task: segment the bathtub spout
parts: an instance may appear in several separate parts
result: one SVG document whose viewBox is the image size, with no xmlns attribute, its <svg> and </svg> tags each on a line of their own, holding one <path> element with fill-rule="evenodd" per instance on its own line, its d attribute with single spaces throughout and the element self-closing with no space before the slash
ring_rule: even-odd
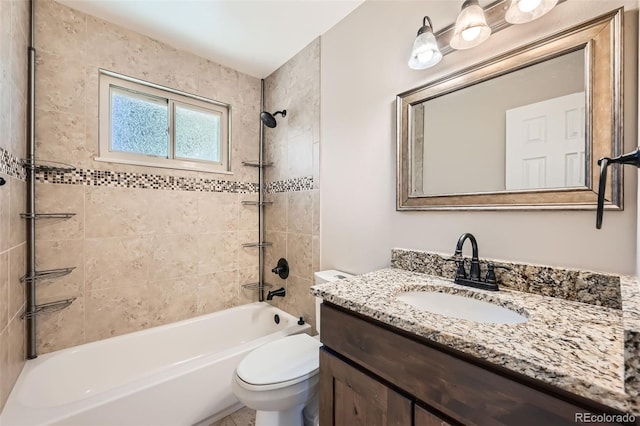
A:
<svg viewBox="0 0 640 426">
<path fill-rule="evenodd" d="M 273 291 L 269 291 L 267 296 L 267 300 L 272 300 L 274 296 L 284 297 L 286 295 L 286 291 L 284 287 L 281 288 Z"/>
</svg>

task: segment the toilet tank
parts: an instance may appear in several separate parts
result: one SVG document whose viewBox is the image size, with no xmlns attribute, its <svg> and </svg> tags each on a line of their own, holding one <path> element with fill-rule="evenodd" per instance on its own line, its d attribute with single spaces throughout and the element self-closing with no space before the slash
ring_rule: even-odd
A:
<svg viewBox="0 0 640 426">
<path fill-rule="evenodd" d="M 314 273 L 314 284 L 316 285 L 334 281 L 346 278 L 353 277 L 354 275 L 344 272 L 336 270 L 322 270 Z M 320 335 L 320 306 L 322 302 L 322 298 L 316 297 L 316 329 Z"/>
</svg>

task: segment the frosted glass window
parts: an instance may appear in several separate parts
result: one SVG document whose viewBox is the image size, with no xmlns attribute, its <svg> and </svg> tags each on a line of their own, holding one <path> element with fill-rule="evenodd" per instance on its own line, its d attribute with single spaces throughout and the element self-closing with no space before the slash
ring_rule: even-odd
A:
<svg viewBox="0 0 640 426">
<path fill-rule="evenodd" d="M 220 136 L 221 122 L 221 114 L 213 111 L 208 111 L 195 107 L 175 104 L 175 156 L 181 158 L 217 162 L 221 162 Z"/>
<path fill-rule="evenodd" d="M 153 167 L 192 170 L 219 173 L 230 173 L 230 105 L 224 103 L 106 71 L 100 69 L 99 119 L 100 126 L 99 141 L 99 156 L 94 160 Z"/>
<path fill-rule="evenodd" d="M 112 87 L 111 96 L 111 126 L 111 149 L 117 151 L 138 153 L 147 155 L 169 157 L 169 127 L 168 104 L 166 99 L 158 99 Z"/>
</svg>

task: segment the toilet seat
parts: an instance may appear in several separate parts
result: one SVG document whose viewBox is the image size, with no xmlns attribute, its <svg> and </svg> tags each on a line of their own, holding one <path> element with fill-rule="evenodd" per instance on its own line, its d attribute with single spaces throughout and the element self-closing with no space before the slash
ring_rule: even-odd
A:
<svg viewBox="0 0 640 426">
<path fill-rule="evenodd" d="M 240 385 L 249 390 L 264 390 L 275 389 L 290 386 L 304 381 L 318 373 L 319 367 L 319 355 L 318 350 L 322 343 L 318 340 L 306 334 L 300 334 L 283 338 L 264 345 L 256 349 L 246 356 L 239 364 L 236 370 L 236 375 L 241 381 Z"/>
</svg>

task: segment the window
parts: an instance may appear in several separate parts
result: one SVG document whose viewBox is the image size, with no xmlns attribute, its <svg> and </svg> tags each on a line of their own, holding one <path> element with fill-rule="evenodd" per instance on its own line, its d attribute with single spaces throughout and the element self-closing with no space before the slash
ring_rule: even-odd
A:
<svg viewBox="0 0 640 426">
<path fill-rule="evenodd" d="M 215 172 L 230 172 L 230 105 L 101 70 L 100 75 L 100 128 L 99 157 L 95 160 L 158 167 Z"/>
</svg>

